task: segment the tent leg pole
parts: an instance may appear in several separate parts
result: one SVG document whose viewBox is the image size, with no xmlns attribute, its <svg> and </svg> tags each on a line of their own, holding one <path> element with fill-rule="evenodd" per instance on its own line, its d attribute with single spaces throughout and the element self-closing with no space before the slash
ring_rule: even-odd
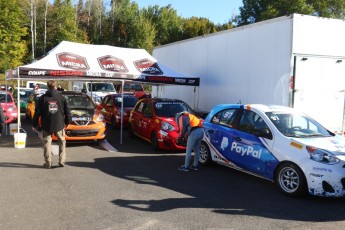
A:
<svg viewBox="0 0 345 230">
<path fill-rule="evenodd" d="M 124 98 L 123 100 L 124 83 L 124 80 L 121 81 L 122 84 L 121 89 L 122 89 L 121 92 L 122 101 L 121 102 L 121 120 L 120 135 L 120 144 L 122 144 L 123 130 L 123 116 L 124 110 L 123 106 L 124 100 L 123 102 Z"/>
</svg>

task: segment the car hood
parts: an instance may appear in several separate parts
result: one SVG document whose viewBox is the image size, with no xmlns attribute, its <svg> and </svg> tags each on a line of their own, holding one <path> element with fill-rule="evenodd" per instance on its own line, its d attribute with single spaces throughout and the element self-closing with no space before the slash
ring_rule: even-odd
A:
<svg viewBox="0 0 345 230">
<path fill-rule="evenodd" d="M 172 125 L 176 128 L 177 126 L 176 122 L 175 122 L 174 118 L 168 117 L 157 117 L 159 120 L 170 123 Z"/>
<path fill-rule="evenodd" d="M 4 110 L 6 110 L 11 107 L 16 107 L 16 104 L 14 102 L 11 102 L 7 103 L 1 103 L 1 107 L 2 106 Z"/>
<path fill-rule="evenodd" d="M 93 120 L 93 117 L 95 113 L 95 110 L 93 109 L 71 109 L 70 114 L 71 112 L 71 122 L 72 124 L 85 125 L 89 122 Z"/>
<path fill-rule="evenodd" d="M 305 145 L 312 146 L 318 148 L 324 149 L 332 152 L 337 155 L 345 155 L 345 137 L 343 137 L 339 135 L 334 135 L 336 136 L 329 137 L 325 137 L 305 138 L 291 138 L 295 141 L 301 143 Z"/>
</svg>

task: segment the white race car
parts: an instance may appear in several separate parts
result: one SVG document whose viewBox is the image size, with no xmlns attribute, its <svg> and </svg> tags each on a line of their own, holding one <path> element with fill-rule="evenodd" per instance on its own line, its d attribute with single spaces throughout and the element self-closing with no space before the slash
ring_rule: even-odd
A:
<svg viewBox="0 0 345 230">
<path fill-rule="evenodd" d="M 280 106 L 274 106 L 255 104 L 250 105 L 228 104 L 214 106 L 204 121 L 204 135 L 200 155 L 200 163 L 206 165 L 212 161 L 276 182 L 283 193 L 292 196 L 300 196 L 308 193 L 313 195 L 331 197 L 345 197 L 345 137 L 330 132 L 310 117 L 291 108 Z"/>
</svg>

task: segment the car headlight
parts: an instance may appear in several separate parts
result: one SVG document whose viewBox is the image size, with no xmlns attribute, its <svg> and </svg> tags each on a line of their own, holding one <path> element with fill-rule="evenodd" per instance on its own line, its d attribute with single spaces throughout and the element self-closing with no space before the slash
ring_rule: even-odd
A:
<svg viewBox="0 0 345 230">
<path fill-rule="evenodd" d="M 310 146 L 306 146 L 306 148 L 312 160 L 322 163 L 327 164 L 335 164 L 340 162 L 340 160 L 331 153 L 323 149 L 317 148 Z"/>
<path fill-rule="evenodd" d="M 161 125 L 161 129 L 165 131 L 174 131 L 175 129 L 170 123 L 166 122 L 162 122 Z"/>
<path fill-rule="evenodd" d="M 104 121 L 104 117 L 103 114 L 100 113 L 97 118 L 96 121 L 99 122 L 103 122 Z"/>
</svg>

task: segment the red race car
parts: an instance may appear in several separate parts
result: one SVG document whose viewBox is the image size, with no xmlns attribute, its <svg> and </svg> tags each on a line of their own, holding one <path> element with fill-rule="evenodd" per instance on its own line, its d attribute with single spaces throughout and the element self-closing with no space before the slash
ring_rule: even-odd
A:
<svg viewBox="0 0 345 230">
<path fill-rule="evenodd" d="M 104 118 L 107 123 L 112 125 L 115 129 L 121 127 L 121 115 L 123 114 L 122 122 L 123 126 L 123 127 L 127 127 L 129 118 L 130 112 L 134 107 L 138 100 L 134 95 L 130 94 L 124 94 L 123 97 L 123 113 L 121 113 L 122 99 L 122 94 L 110 94 L 106 96 L 105 96 L 98 107 L 98 108 L 101 112 L 103 114 Z"/>
<path fill-rule="evenodd" d="M 135 107 L 132 111 L 129 120 L 130 123 L 128 129 L 131 136 L 137 136 L 151 143 L 152 149 L 157 150 L 161 149 L 168 150 L 185 150 L 186 146 L 177 144 L 176 140 L 179 134 L 177 125 L 175 121 L 175 117 L 177 113 L 184 111 L 191 113 L 199 117 L 190 107 L 188 104 L 180 100 L 174 99 L 152 98 L 145 98 L 140 100 L 139 100 Z"/>
<path fill-rule="evenodd" d="M 5 123 L 13 123 L 17 122 L 18 118 L 18 109 L 16 105 L 15 101 L 12 95 L 9 91 L 0 91 L 0 102 L 4 112 L 5 119 Z"/>
</svg>

